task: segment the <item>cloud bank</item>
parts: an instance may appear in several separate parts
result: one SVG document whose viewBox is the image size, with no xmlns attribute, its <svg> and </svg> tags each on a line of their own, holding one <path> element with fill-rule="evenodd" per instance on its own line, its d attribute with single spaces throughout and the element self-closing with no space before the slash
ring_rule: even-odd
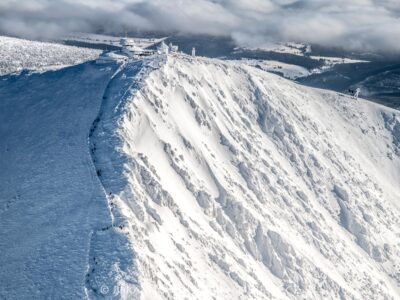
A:
<svg viewBox="0 0 400 300">
<path fill-rule="evenodd" d="M 400 53 L 400 0 L 225 0 L 0 0 L 0 33 L 17 36 L 33 38 L 55 37 L 75 31 L 91 32 L 102 31 L 108 33 L 120 33 L 126 30 L 137 30 L 219 35 L 230 36 L 241 46 L 260 47 L 271 41 L 290 41 L 314 43 L 326 46 L 342 47 L 351 50 L 356 50 Z"/>
</svg>

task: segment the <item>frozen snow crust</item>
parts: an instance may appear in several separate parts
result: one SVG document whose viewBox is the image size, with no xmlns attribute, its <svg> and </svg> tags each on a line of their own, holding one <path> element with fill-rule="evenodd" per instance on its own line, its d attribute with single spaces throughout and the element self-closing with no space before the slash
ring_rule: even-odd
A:
<svg viewBox="0 0 400 300">
<path fill-rule="evenodd" d="M 395 299 L 400 297 L 400 227 L 399 216 L 400 180 L 400 114 L 396 111 L 362 100 L 358 101 L 336 93 L 307 88 L 261 70 L 240 63 L 181 56 L 156 56 L 145 60 L 105 65 L 85 64 L 53 72 L 0 78 L 1 196 L 0 219 L 0 298 L 19 299 L 47 298 L 62 299 L 372 299 L 380 298 Z"/>
</svg>

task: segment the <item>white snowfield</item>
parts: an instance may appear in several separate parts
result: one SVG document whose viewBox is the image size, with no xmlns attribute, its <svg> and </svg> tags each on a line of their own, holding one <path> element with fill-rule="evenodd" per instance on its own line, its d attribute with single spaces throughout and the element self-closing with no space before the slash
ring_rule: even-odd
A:
<svg viewBox="0 0 400 300">
<path fill-rule="evenodd" d="M 8 37 L 0 36 L 0 76 L 11 73 L 19 72 L 25 69 L 35 71 L 42 71 L 58 69 L 71 65 L 79 64 L 89 60 L 92 60 L 98 57 L 101 51 L 92 49 L 82 48 L 51 43 L 40 42 Z"/>
<path fill-rule="evenodd" d="M 269 42 L 271 43 L 266 43 L 257 47 L 244 47 L 244 49 L 251 50 L 271 51 L 281 53 L 291 54 L 300 56 L 304 56 L 305 53 L 310 53 L 312 52 L 311 45 L 300 43 L 290 42 L 286 43 L 274 42 Z"/>
<path fill-rule="evenodd" d="M 400 295 L 400 112 L 388 108 L 335 93 L 303 87 L 280 77 L 241 63 L 182 56 L 155 57 L 122 65 L 97 65 L 90 63 L 53 72 L 17 77 L 11 76 L 0 79 L 0 202 L 0 298 L 11 299 L 281 299 L 398 299 Z"/>
<path fill-rule="evenodd" d="M 80 33 L 75 33 L 60 39 L 66 41 L 84 42 L 90 44 L 101 44 L 115 46 L 120 46 L 120 42 L 121 38 L 126 38 L 121 36 L 121 37 L 105 35 L 98 34 Z M 167 38 L 133 38 L 131 37 L 126 39 L 131 43 L 139 47 L 143 49 L 156 45 Z"/>
<path fill-rule="evenodd" d="M 283 63 L 278 61 L 268 60 L 262 60 L 244 59 L 240 62 L 254 67 L 262 70 L 277 74 L 281 74 L 285 78 L 295 80 L 299 78 L 304 77 L 311 76 L 312 72 L 301 66 L 290 64 Z"/>
</svg>

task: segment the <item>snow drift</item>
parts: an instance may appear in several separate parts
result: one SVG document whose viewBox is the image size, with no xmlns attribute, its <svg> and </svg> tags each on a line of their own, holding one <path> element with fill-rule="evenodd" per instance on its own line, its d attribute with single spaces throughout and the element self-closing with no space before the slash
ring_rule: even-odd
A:
<svg viewBox="0 0 400 300">
<path fill-rule="evenodd" d="M 0 296 L 10 298 L 21 293 L 22 287 L 43 296 L 63 296 L 66 288 L 70 295 L 89 298 L 196 299 L 323 299 L 355 299 L 398 298 L 400 294 L 400 224 L 399 220 L 400 174 L 400 115 L 397 111 L 364 101 L 358 101 L 336 93 L 307 88 L 242 63 L 181 56 L 169 56 L 105 67 L 86 65 L 86 77 L 103 86 L 89 88 L 86 96 L 68 96 L 71 91 L 60 83 L 47 90 L 48 98 L 58 95 L 63 104 L 54 118 L 59 126 L 47 128 L 27 125 L 44 111 L 59 106 L 59 101 L 19 99 L 18 84 L 1 84 L 0 91 L 8 96 L 2 108 L 18 105 L 17 113 L 7 118 L 1 115 L 2 146 L 1 165 L 9 172 L 7 193 L 2 193 L 2 203 L 10 203 L 1 213 L 1 236 L 2 266 L 7 265 L 7 275 L 2 270 L 1 281 L 7 283 L 19 278 L 12 288 L 0 287 Z M 39 141 L 61 141 L 69 144 L 52 153 L 40 155 L 37 168 L 28 164 L 32 159 L 33 149 L 47 148 Z M 21 247 L 21 239 L 39 227 L 46 229 L 30 247 L 36 251 L 28 254 L 29 261 L 14 247 Z M 44 261 L 51 265 L 55 261 L 61 262 L 50 278 L 42 274 L 43 286 L 38 283 L 39 270 L 47 270 Z M 46 241 L 68 226 L 74 227 L 67 239 L 54 244 Z M 47 289 L 59 278 L 76 278 L 61 285 L 50 294 Z M 29 82 L 39 87 L 51 76 L 46 74 L 36 76 L 37 82 Z M 45 171 L 54 179 L 46 190 L 42 189 Z M 31 220 L 48 212 L 54 219 Z M 73 86 L 77 91 L 85 85 L 76 78 Z M 34 174 L 21 182 L 21 174 L 28 170 Z M 69 173 L 53 168 L 51 164 L 62 164 Z M 80 238 L 72 246 L 63 242 L 74 241 L 73 234 Z M 54 218 L 68 213 L 69 221 Z M 97 109 L 89 110 L 89 97 Z M 20 158 L 26 159 L 26 164 L 17 164 Z M 22 104 L 33 108 L 27 112 Z M 86 123 L 89 118 L 94 121 L 90 126 Z M 13 250 L 2 251 L 14 244 Z M 53 253 L 60 249 L 69 253 Z M 78 67 L 68 69 L 73 73 Z"/>
</svg>

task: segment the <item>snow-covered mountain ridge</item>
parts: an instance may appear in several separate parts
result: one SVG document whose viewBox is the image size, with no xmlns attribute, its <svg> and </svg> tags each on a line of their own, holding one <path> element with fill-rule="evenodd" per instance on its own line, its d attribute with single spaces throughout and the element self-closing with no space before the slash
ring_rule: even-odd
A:
<svg viewBox="0 0 400 300">
<path fill-rule="evenodd" d="M 8 203 L 2 212 L 2 227 L 1 251 L 9 246 L 7 239 L 13 238 L 14 249 L 6 252 L 1 263 L 9 270 L 0 279 L 13 287 L 0 289 L 0 295 L 10 299 L 21 293 L 19 286 L 45 297 L 59 297 L 170 299 L 355 299 L 400 298 L 400 224 L 399 220 L 400 174 L 400 115 L 397 111 L 362 100 L 358 101 L 336 93 L 303 87 L 280 77 L 241 63 L 183 56 L 169 56 L 133 62 L 120 66 L 97 66 L 90 64 L 18 79 L 11 77 L 0 83 L 0 93 L 7 96 L 3 106 L 19 105 L 18 112 L 3 119 L 1 130 L 3 136 L 2 163 L 10 173 L 7 191 L 1 195 Z M 38 168 L 52 177 L 44 194 L 43 180 L 34 169 L 23 163 L 16 172 L 13 167 L 19 159 L 60 138 L 69 146 L 49 150 L 38 158 Z M 38 243 L 30 246 L 34 251 L 22 259 L 16 248 L 21 243 L 16 231 L 35 231 L 35 226 L 45 228 L 46 233 L 36 233 Z M 19 225 L 61 203 L 70 207 L 52 210 L 51 216 L 69 212 L 70 221 L 33 223 L 29 230 Z M 32 112 L 55 111 L 48 118 L 60 119 L 44 138 L 43 128 Z M 30 82 L 32 97 L 18 98 L 18 88 Z M 41 87 L 52 77 L 59 79 L 44 93 Z M 44 243 L 48 231 L 56 239 L 54 245 Z M 55 274 L 50 278 L 36 275 L 49 269 Z M 61 228 L 74 232 L 60 240 Z M 33 176 L 21 184 L 21 171 Z M 60 268 L 49 267 L 56 257 Z M 52 285 L 58 286 L 51 294 L 45 289 Z M 63 168 L 54 168 L 64 156 Z M 35 199 L 35 206 L 24 207 L 30 200 Z M 53 284 L 60 276 L 65 282 Z M 34 124 L 29 131 L 23 124 Z M 63 263 L 71 267 L 64 270 Z"/>
<path fill-rule="evenodd" d="M 143 88 L 129 98 L 116 123 L 117 135 L 114 139 L 116 152 L 98 149 L 102 154 L 115 153 L 107 160 L 110 168 L 104 174 L 122 175 L 124 182 L 121 186 L 108 184 L 130 227 L 138 263 L 139 279 L 144 299 L 167 298 L 271 298 L 302 297 L 309 298 L 375 298 L 379 295 L 396 298 L 399 294 L 399 221 L 398 217 L 399 181 L 399 116 L 397 112 L 377 105 L 332 93 L 305 88 L 273 75 L 240 64 L 214 60 L 170 57 L 165 65 L 149 75 Z"/>
</svg>

